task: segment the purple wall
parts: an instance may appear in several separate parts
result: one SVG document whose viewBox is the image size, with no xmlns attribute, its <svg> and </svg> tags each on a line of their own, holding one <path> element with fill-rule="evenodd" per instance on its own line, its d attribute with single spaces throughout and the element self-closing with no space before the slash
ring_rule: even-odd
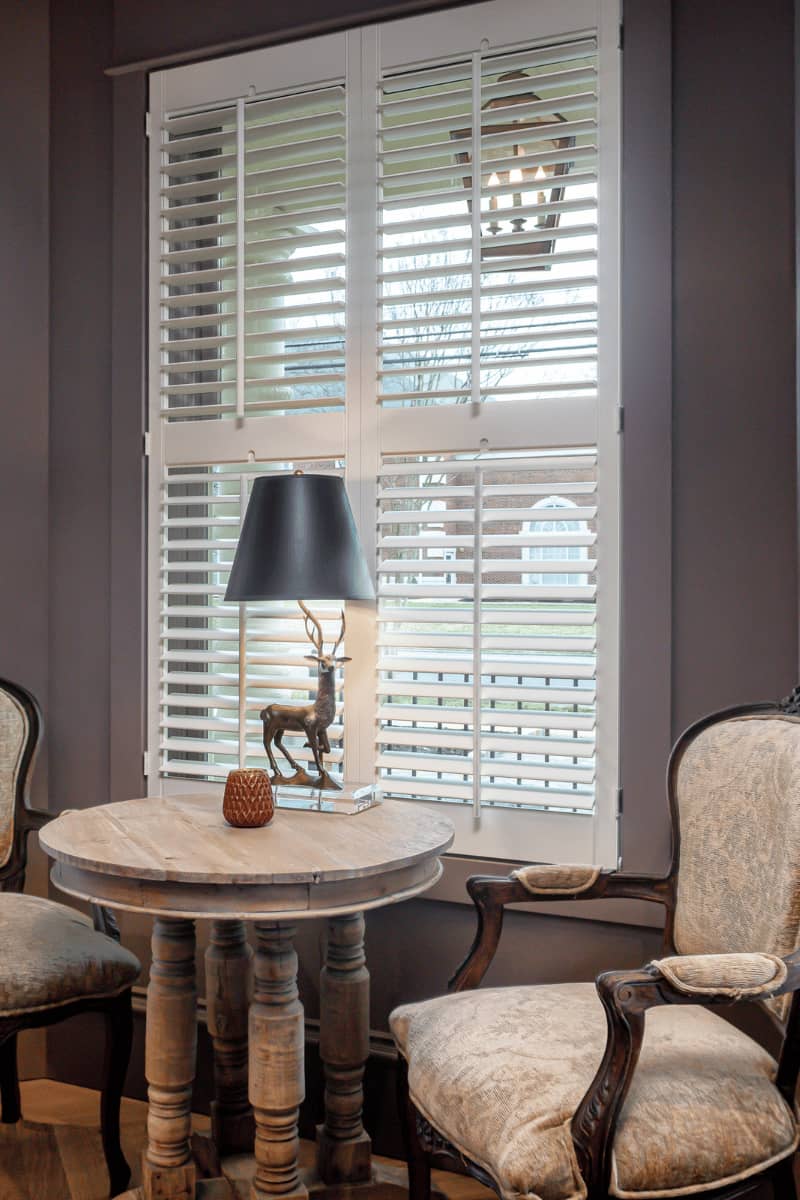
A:
<svg viewBox="0 0 800 1200">
<path fill-rule="evenodd" d="M 0 623 L 0 675 L 23 683 L 40 696 L 46 696 L 48 676 L 47 631 L 48 605 L 48 445 L 49 143 L 49 21 L 47 0 L 19 0 L 6 6 L 6 18 L 15 34 L 0 39 L 0 108 L 5 116 L 0 127 L 0 153 L 4 166 L 0 174 L 0 219 L 3 231 L 2 286 L 0 290 L 0 335 L 2 339 L 3 383 L 0 392 Z M 45 773 L 40 769 L 40 797 Z"/>
<path fill-rule="evenodd" d="M 745 699 L 772 698 L 786 693 L 797 680 L 797 529 L 795 501 L 795 383 L 793 13 L 792 0 L 775 0 L 759 5 L 719 0 L 675 0 L 674 10 L 674 240 L 673 711 L 676 731 L 708 710 Z"/>
</svg>

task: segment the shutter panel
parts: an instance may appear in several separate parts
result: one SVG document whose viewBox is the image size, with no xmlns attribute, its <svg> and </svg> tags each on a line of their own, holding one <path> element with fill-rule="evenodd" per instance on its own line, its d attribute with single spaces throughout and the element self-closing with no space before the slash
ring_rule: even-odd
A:
<svg viewBox="0 0 800 1200">
<path fill-rule="evenodd" d="M 202 114 L 169 116 L 162 124 L 162 173 L 161 376 L 162 414 L 170 420 L 341 410 L 344 396 L 345 132 L 344 86 L 339 85 L 266 100 L 243 101 Z"/>
<path fill-rule="evenodd" d="M 341 410 L 344 400 L 345 274 L 345 94 L 343 85 L 269 100 L 249 102 L 246 106 L 245 242 L 246 246 L 246 411 L 279 414 L 289 411 Z"/>
<path fill-rule="evenodd" d="M 236 380 L 235 351 L 237 320 L 236 310 L 237 112 L 233 105 L 210 112 L 166 119 L 162 126 L 160 307 L 161 311 L 161 408 L 172 420 L 190 416 L 196 418 L 214 415 L 234 405 Z"/>
<path fill-rule="evenodd" d="M 557 46 L 484 57 L 478 62 L 395 74 L 383 80 L 380 101 L 381 234 L 379 347 L 381 403 L 411 406 L 559 396 L 566 400 L 596 394 L 597 270 L 597 148 L 596 41 L 587 39 Z M 475 204 L 480 205 L 480 222 L 472 222 Z M 472 119 L 479 100 L 480 128 Z M 480 232 L 479 261 L 472 251 Z"/>
<path fill-rule="evenodd" d="M 476 804 L 586 810 L 594 804 L 596 487 L 596 458 L 594 452 L 557 454 L 532 451 L 473 459 L 443 455 L 384 463 L 379 492 L 379 709 L 378 762 L 387 792 L 398 797 L 448 799 Z"/>
<path fill-rule="evenodd" d="M 163 487 L 160 660 L 160 771 L 167 776 L 221 780 L 233 766 L 265 766 L 259 711 L 269 703 L 308 703 L 316 692 L 316 668 L 302 657 L 310 650 L 298 606 L 290 601 L 242 605 L 223 601 L 252 479 L 275 470 L 292 470 L 293 464 L 261 463 L 169 469 Z M 315 613 L 322 618 L 326 644 L 337 636 L 341 605 L 326 601 L 313 604 Z M 336 720 L 329 730 L 331 754 L 326 758 L 335 773 L 342 759 L 342 707 L 339 701 Z M 292 756 L 304 763 L 313 761 L 301 735 L 286 735 L 285 742 Z M 326 473 L 340 468 L 329 462 L 300 463 L 304 470 Z"/>
</svg>

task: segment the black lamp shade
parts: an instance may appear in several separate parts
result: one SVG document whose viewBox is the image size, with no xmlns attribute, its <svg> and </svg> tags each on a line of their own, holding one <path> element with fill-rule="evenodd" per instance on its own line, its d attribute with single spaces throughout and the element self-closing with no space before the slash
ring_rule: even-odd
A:
<svg viewBox="0 0 800 1200">
<path fill-rule="evenodd" d="M 375 595 L 343 481 L 335 476 L 299 474 L 258 477 L 254 482 L 225 595 L 227 601 L 339 599 L 370 600 Z"/>
</svg>

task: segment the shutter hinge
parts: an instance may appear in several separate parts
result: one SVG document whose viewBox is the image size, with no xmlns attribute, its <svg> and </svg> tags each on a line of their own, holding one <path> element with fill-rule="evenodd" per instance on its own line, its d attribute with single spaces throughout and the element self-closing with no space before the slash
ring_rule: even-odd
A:
<svg viewBox="0 0 800 1200">
<path fill-rule="evenodd" d="M 151 435 L 149 431 L 146 431 L 143 435 L 143 454 L 145 457 L 149 457 L 151 453 Z"/>
<path fill-rule="evenodd" d="M 618 29 L 618 49 L 623 52 L 624 49 L 624 22 L 620 21 Z"/>
<path fill-rule="evenodd" d="M 145 113 L 145 118 L 144 122 L 145 126 L 145 137 L 149 139 L 152 134 L 152 121 L 151 114 L 149 111 Z"/>
<path fill-rule="evenodd" d="M 145 777 L 149 777 L 150 771 L 150 758 L 149 751 L 145 750 L 143 753 L 143 774 Z"/>
<path fill-rule="evenodd" d="M 620 815 L 623 813 L 623 788 L 619 787 L 617 790 L 617 814 Z"/>
<path fill-rule="evenodd" d="M 624 418 L 625 410 L 623 405 L 619 405 L 617 408 L 617 425 L 616 432 L 621 435 L 624 431 Z"/>
</svg>

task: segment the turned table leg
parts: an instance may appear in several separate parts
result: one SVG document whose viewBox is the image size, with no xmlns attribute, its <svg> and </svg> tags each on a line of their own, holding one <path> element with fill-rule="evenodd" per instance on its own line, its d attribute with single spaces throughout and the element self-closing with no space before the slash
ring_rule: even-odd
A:
<svg viewBox="0 0 800 1200">
<path fill-rule="evenodd" d="M 251 1152 L 254 1138 L 254 1120 L 248 1097 L 248 1012 L 250 993 L 252 953 L 247 943 L 244 924 L 241 920 L 212 921 L 210 940 L 205 956 L 207 1025 L 213 1043 L 215 1098 L 211 1103 L 212 1134 L 219 1155 Z"/>
<path fill-rule="evenodd" d="M 254 994 L 249 1016 L 249 1092 L 255 1118 L 255 1146 L 256 1172 L 252 1189 L 252 1200 L 266 1200 L 277 1197 L 305 1200 L 308 1193 L 298 1174 L 298 1110 L 304 1096 L 304 1019 L 297 989 L 297 958 L 293 945 L 294 927 L 285 924 L 255 922 L 257 945 L 254 960 Z"/>
<path fill-rule="evenodd" d="M 371 1141 L 362 1124 L 364 1069 L 369 1050 L 369 973 L 365 964 L 364 945 L 364 917 L 362 912 L 329 918 L 326 959 L 320 979 L 320 1051 L 325 1073 L 325 1121 L 318 1131 L 318 1168 L 325 1183 L 355 1183 L 369 1180 L 371 1176 Z"/>
<path fill-rule="evenodd" d="M 195 928 L 192 920 L 157 917 L 152 936 L 152 962 L 147 997 L 145 1072 L 148 1084 L 148 1144 L 143 1157 L 144 1200 L 192 1200 L 195 1193 L 195 1169 L 190 1150 L 192 1088 L 195 1072 L 196 1048 Z"/>
</svg>

